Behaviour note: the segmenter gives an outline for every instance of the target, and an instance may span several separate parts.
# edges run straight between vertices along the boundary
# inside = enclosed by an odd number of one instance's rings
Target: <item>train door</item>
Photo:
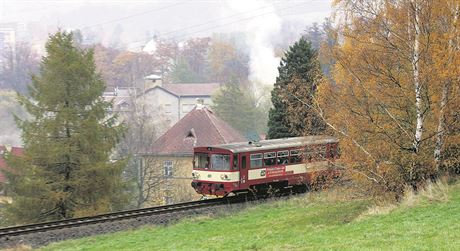
[[[249,155],[246,153],[241,153],[240,156],[240,183],[239,181],[240,189],[247,189],[248,185],[247,183],[248,181],[248,172],[249,164],[248,166],[249,159]]]

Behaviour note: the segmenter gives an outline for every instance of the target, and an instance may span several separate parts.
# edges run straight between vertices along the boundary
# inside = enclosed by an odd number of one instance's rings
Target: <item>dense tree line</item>
[[[244,51],[232,42],[219,38],[203,37],[205,38],[192,38],[183,42],[155,38],[153,42],[155,48],[151,51],[145,52],[136,52],[122,51],[117,49],[96,45],[95,50],[96,65],[103,75],[104,79],[109,87],[113,87],[118,86],[122,87],[141,86],[144,82],[144,77],[150,74],[155,73],[161,74],[166,82],[175,83],[208,82],[215,82],[224,83],[235,79],[239,81],[247,81],[248,75],[248,57]]]

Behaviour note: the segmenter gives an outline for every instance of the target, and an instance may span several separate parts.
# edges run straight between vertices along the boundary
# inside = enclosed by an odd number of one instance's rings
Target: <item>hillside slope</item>
[[[369,201],[363,200],[348,201],[340,195],[340,191],[308,195],[286,201],[277,201],[250,207],[237,214],[189,219],[168,227],[149,227],[136,230],[64,242],[50,245],[42,250],[323,250],[436,250],[454,250],[460,248],[460,182],[450,186],[437,186],[416,196],[408,196],[405,202],[397,206],[392,205],[382,208],[369,207]]]

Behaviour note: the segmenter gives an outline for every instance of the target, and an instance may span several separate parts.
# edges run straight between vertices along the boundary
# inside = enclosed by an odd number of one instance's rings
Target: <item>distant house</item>
[[[212,94],[217,91],[220,86],[220,83],[173,83],[169,84],[163,83],[161,76],[153,74],[145,77],[145,83],[142,89],[138,88],[120,88],[116,87],[112,92],[104,92],[103,97],[107,100],[112,100],[114,103],[114,111],[121,112],[130,112],[134,102],[147,106],[153,114],[159,115],[170,126],[175,124],[195,107],[198,98],[202,103],[209,108],[212,103]]]
[[[163,84],[161,78],[151,75],[145,78],[152,83],[146,85],[147,87],[144,92],[137,98],[142,98],[144,103],[150,105],[158,107],[164,114],[170,125],[173,125],[191,111],[195,106],[197,102],[197,99],[201,100],[202,104],[208,108],[212,103],[212,95],[221,85],[217,83],[181,83]]]
[[[158,182],[158,187],[152,195],[150,200],[151,204],[167,204],[200,198],[191,187],[191,178],[193,154],[193,148],[196,146],[201,146],[222,144],[234,142],[242,142],[246,140],[243,136],[229,125],[219,118],[210,110],[205,106],[198,104],[164,134],[156,140],[149,152],[142,154],[142,159],[141,164],[143,168],[152,169],[156,172],[156,177],[161,177],[162,182]]]
[[[13,155],[18,156],[23,156],[24,152],[24,149],[20,147],[11,147],[9,150],[6,146],[0,145],[0,195],[4,194],[7,182],[7,178],[6,177],[5,172],[9,171],[10,172],[13,170],[8,166],[4,157],[8,152]]]
[[[139,88],[133,87],[115,87],[114,89],[110,91],[106,91],[103,93],[103,97],[105,101],[113,102],[113,111],[118,112],[129,112],[131,105],[132,101],[138,96],[141,91]]]

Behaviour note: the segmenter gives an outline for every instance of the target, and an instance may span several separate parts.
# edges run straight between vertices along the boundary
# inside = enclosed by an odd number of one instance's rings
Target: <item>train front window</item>
[[[209,168],[209,157],[207,153],[197,153],[195,154],[194,163],[194,168],[199,169],[205,169]]]
[[[227,154],[212,154],[211,157],[211,169],[214,170],[230,170],[230,156]]]

